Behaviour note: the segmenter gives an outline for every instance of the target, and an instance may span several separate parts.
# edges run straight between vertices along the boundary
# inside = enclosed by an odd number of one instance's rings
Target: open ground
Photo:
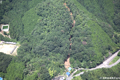
[[[14,45],[10,44],[3,44],[1,45],[0,46],[0,52],[2,52],[6,54],[12,55],[16,56],[14,55],[17,55],[17,50],[19,46]]]

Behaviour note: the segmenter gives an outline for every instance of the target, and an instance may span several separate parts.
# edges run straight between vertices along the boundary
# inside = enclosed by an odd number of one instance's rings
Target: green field
[[[3,26],[3,29],[8,29],[8,26]]]

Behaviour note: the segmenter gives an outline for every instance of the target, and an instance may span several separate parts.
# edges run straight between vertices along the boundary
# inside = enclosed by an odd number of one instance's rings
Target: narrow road
[[[118,60],[116,62],[111,65],[109,65],[103,68],[110,68],[116,65],[120,62],[120,59]],[[79,74],[76,74],[75,76],[71,77],[71,79],[68,79],[70,80],[73,79],[73,77],[79,76],[85,73],[84,72],[80,72]],[[95,70],[95,69],[99,69],[99,68],[92,68],[92,69],[88,69],[88,70]],[[87,70],[87,69],[86,70]]]
[[[114,63],[110,65],[109,64],[118,54],[120,51],[119,49],[117,52],[116,52],[110,57],[101,64],[100,65],[95,67],[96,68],[86,69],[83,70],[95,70],[101,68],[110,68],[116,65],[120,62],[120,59],[119,59]],[[83,72],[79,72],[81,73],[77,74],[71,78],[82,75],[83,74],[85,73]],[[78,70],[80,70],[79,68]],[[82,69],[83,69],[83,68],[82,67]]]
[[[111,66],[111,65],[108,64],[118,55],[118,52],[120,52],[120,50],[119,50],[116,52],[110,57],[101,64],[100,65],[95,67],[93,70],[99,68],[103,68]],[[91,68],[91,70],[92,70],[92,69]]]

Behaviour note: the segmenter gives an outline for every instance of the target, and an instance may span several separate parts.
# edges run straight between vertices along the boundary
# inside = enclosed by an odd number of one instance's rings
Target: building
[[[68,71],[66,74],[69,78],[70,74]]]
[[[0,76],[0,80],[3,80],[2,76],[1,78]]]

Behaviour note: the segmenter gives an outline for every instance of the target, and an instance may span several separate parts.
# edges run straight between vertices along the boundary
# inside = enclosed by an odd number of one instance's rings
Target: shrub
[[[119,51],[118,56],[120,56],[120,52]]]
[[[4,35],[7,35],[6,31],[5,33],[4,31]]]

